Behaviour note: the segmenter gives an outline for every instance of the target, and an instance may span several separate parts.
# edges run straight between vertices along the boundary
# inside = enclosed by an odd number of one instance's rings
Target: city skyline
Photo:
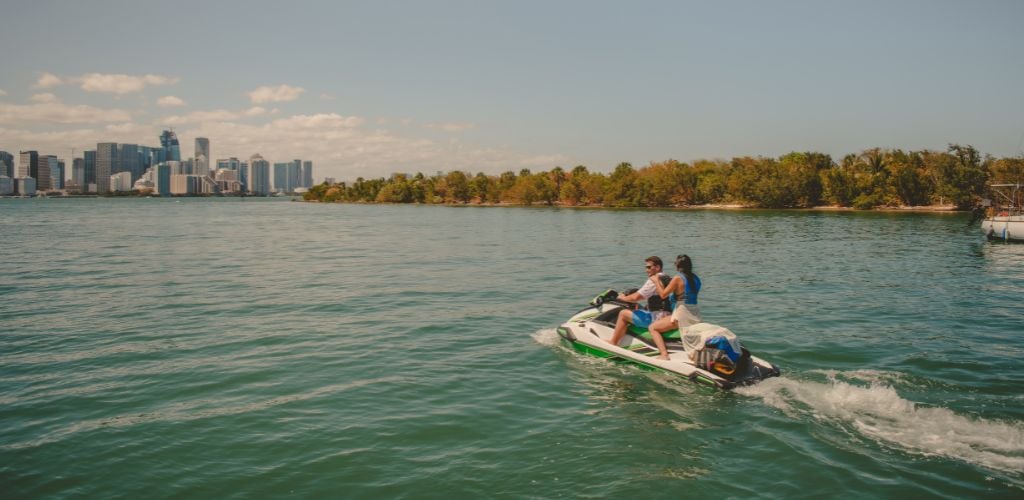
[[[146,23],[109,22],[125,9],[122,3],[99,0],[90,3],[4,2],[4,12],[19,20],[0,31],[5,70],[0,73],[0,151],[35,150],[72,161],[71,149],[84,150],[100,142],[149,144],[160,131],[172,128],[182,137],[182,157],[193,157],[196,138],[209,138],[215,145],[213,158],[247,158],[258,152],[274,162],[300,157],[316,162],[319,176],[343,179],[385,177],[396,172],[468,171],[489,173],[581,165],[606,173],[623,160],[641,167],[651,161],[781,155],[791,151],[818,151],[838,157],[873,147],[942,150],[949,143],[970,144],[996,156],[1024,155],[1024,103],[1017,90],[1024,81],[1018,53],[1024,39],[1016,21],[1024,17],[1024,2],[994,1],[982,3],[888,2],[826,3],[806,1],[717,3],[652,1],[626,5],[600,2],[519,2],[512,4],[440,2],[395,6],[309,1],[285,8],[268,2],[139,2],[139,11],[160,19],[184,19],[184,13],[201,10],[204,14],[175,25],[174,36],[156,36]],[[59,18],[76,20],[44,38],[35,29]],[[260,37],[233,36],[224,26],[243,26]],[[281,25],[303,25],[302,37],[277,29]]]
[[[72,157],[70,172],[66,160],[34,150],[20,151],[16,163],[13,154],[0,150],[0,196],[33,195],[50,191],[66,191],[71,194],[106,194],[127,191],[136,191],[160,195],[205,194],[233,194],[246,193],[257,195],[300,192],[313,186],[313,161],[297,159],[284,163],[275,163],[274,182],[270,183],[269,165],[259,153],[254,153],[248,162],[233,157],[216,159],[214,168],[210,168],[211,141],[204,137],[195,137],[195,157],[181,159],[179,138],[172,130],[164,130],[159,137],[160,146],[153,147],[137,144],[109,142],[97,143],[95,149],[80,151],[81,156]],[[253,185],[248,185],[248,178],[255,181]]]

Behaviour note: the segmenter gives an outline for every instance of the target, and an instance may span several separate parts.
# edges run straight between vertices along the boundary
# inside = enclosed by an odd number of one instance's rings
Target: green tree
[[[618,164],[609,178],[605,189],[604,202],[606,206],[620,207],[637,206],[636,200],[637,196],[637,174],[630,163],[625,162]]]

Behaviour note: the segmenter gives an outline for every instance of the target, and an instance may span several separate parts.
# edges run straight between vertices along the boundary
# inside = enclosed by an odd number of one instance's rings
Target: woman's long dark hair
[[[690,288],[691,289],[696,286],[695,279],[692,270],[692,261],[689,256],[684,254],[685,255],[678,255],[675,261],[676,269],[686,277],[687,294]]]

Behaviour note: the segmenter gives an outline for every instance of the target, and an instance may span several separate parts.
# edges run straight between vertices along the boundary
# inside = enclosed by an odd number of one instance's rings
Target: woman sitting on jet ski
[[[647,327],[660,351],[659,359],[669,360],[669,356],[661,333],[674,329],[691,325],[702,322],[697,297],[701,287],[701,281],[692,271],[692,261],[688,255],[678,255],[675,261],[675,265],[680,274],[672,278],[668,285],[663,285],[658,279],[652,280],[657,288],[658,295],[666,300],[670,295],[674,296],[676,304],[671,315],[660,318]]]

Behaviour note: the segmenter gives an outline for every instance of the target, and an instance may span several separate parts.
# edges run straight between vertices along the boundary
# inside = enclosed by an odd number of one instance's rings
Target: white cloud
[[[69,128],[48,126],[43,130],[17,129],[0,127],[0,143],[11,144],[14,150],[36,150],[46,154],[54,154],[63,159],[70,159],[71,148],[75,150],[75,156],[81,157],[83,150],[94,150],[99,142],[114,142],[139,144],[153,146],[159,145],[159,136],[161,129],[126,122],[100,127],[83,127]]]
[[[336,96],[326,93],[322,93],[320,96],[321,99],[331,101],[336,100]]]
[[[298,115],[273,121],[271,125],[281,129],[292,130],[322,129],[326,130],[337,129],[344,129],[358,127],[365,121],[361,118],[357,117],[346,117],[333,113],[324,113],[312,115]]]
[[[18,123],[29,122],[70,124],[75,123],[114,122],[131,120],[130,114],[122,110],[116,109],[103,109],[85,105],[67,105],[54,99],[49,101],[39,101],[35,104],[26,105],[0,104],[0,123]],[[53,94],[39,94],[35,97],[50,95]]]
[[[105,126],[104,131],[122,135],[129,134],[140,131],[144,128],[137,124],[130,122],[124,122],[126,123],[110,124]]]
[[[157,100],[157,105],[161,107],[179,107],[185,105],[185,101],[178,97],[169,95],[161,97]]]
[[[106,92],[120,95],[141,91],[147,86],[168,85],[177,83],[179,79],[160,75],[147,74],[141,76],[122,74],[111,74],[89,73],[70,79],[75,83],[79,84],[82,89],[89,92]]]
[[[7,92],[2,89],[0,89],[0,96],[6,96],[7,94]]]
[[[46,72],[41,75],[37,81],[33,86],[33,88],[46,89],[54,87],[63,84],[62,80],[57,76],[51,73]]]
[[[237,119],[241,114],[221,109],[210,111],[196,111],[183,116],[170,116],[161,120],[161,123],[168,125],[179,125],[191,123],[201,123],[215,121],[229,121]]]
[[[58,100],[56,96],[51,93],[40,93],[32,96],[31,99],[33,102],[42,103],[56,102]]]
[[[425,128],[447,132],[461,132],[466,130],[475,129],[475,124],[469,123],[457,123],[447,122],[445,123],[429,123],[424,126]]]
[[[266,86],[262,86],[248,93],[249,98],[254,104],[258,104],[270,102],[281,102],[292,101],[298,98],[306,90],[299,87],[294,87],[287,85],[280,85],[276,87]]]
[[[402,128],[401,134],[380,129],[376,121],[333,113],[317,113],[289,116],[275,115],[277,109],[258,106],[236,110],[217,109],[135,121],[132,114],[118,109],[103,109],[90,106],[68,106],[57,99],[51,102],[37,102],[24,105],[0,105],[0,142],[15,150],[32,149],[63,154],[71,149],[93,149],[98,142],[115,142],[157,145],[160,132],[170,126],[174,127],[185,148],[183,155],[191,154],[189,146],[195,137],[209,137],[218,158],[233,156],[246,159],[258,152],[272,162],[301,158],[313,161],[317,181],[327,175],[348,181],[360,176],[367,178],[386,177],[396,172],[432,174],[437,171],[459,170],[495,174],[508,170],[517,171],[522,168],[545,169],[568,162],[564,156],[511,150],[507,147],[493,148],[453,140],[437,141],[415,136],[422,128]],[[441,121],[432,124],[443,131]]]
[[[357,177],[385,177],[396,172],[432,174],[436,171],[460,170],[495,174],[508,170],[547,168],[569,162],[565,156],[525,154],[504,148],[487,148],[455,141],[437,142],[416,137],[408,137],[366,127],[367,121],[363,118],[332,113],[287,116],[261,124],[224,121],[209,121],[178,130],[179,137],[209,137],[216,148],[218,157],[248,158],[257,152],[271,162],[295,159],[313,160],[316,179],[328,176],[351,180]]]

